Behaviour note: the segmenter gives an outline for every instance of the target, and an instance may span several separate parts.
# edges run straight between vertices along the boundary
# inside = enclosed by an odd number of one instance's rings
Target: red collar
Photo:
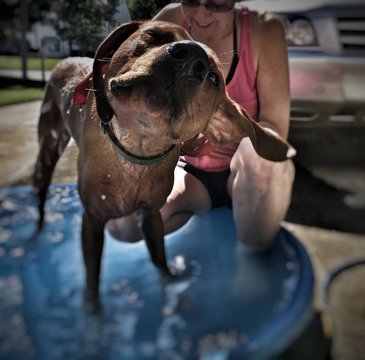
[[[92,73],[90,73],[82,80],[77,84],[74,90],[73,97],[73,102],[74,104],[83,105],[86,103],[88,94],[90,90],[92,87]]]
[[[92,72],[91,72],[82,80],[78,83],[77,84],[74,90],[73,97],[73,103],[76,104],[81,105],[85,105],[89,91],[93,88],[92,76]],[[106,62],[103,66],[103,74],[105,74],[108,69],[110,64]]]

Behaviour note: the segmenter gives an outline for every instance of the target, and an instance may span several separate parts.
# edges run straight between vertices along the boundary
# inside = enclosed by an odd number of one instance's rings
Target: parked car
[[[291,105],[291,123],[289,139],[298,150],[297,160],[307,165],[328,165],[365,166],[365,4],[363,0],[307,0],[303,1],[291,0],[252,0],[240,2],[239,6],[247,6],[252,10],[272,12],[280,16],[286,31],[290,69]]]

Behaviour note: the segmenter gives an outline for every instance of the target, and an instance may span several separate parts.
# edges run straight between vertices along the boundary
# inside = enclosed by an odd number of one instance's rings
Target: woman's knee
[[[136,242],[142,239],[143,237],[142,233],[138,224],[135,214],[116,219],[112,219],[107,222],[106,227],[110,234],[116,239],[121,241],[130,242]]]
[[[245,229],[245,231],[237,231],[237,240],[238,242],[255,250],[264,250],[268,248],[272,243],[274,239],[280,228],[280,223],[276,223],[276,225],[272,226],[274,224],[261,224],[250,229]]]
[[[178,212],[186,212],[197,213],[210,211],[211,203],[209,194],[206,188],[199,180],[189,173],[184,172],[179,174],[178,179],[175,172],[175,181],[174,186],[164,205],[161,210],[164,218],[172,214]]]
[[[284,162],[276,163],[270,162],[263,160],[261,164],[251,164],[252,158],[244,162],[243,166],[236,168],[229,182],[231,188],[229,189],[232,194],[234,219],[236,224],[238,241],[255,249],[263,249],[268,247],[271,243],[280,227],[280,223],[284,219],[291,201],[292,186],[294,181],[295,173],[295,169],[292,161],[288,160]]]
[[[164,225],[165,233],[170,233],[176,230],[185,224],[193,214],[207,212],[210,210],[211,206],[209,194],[202,183],[192,175],[180,169],[175,174],[175,179],[174,186],[164,205],[163,206],[160,211]]]

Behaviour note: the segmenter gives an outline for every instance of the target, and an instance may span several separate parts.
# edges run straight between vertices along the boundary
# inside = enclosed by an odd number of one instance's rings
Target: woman
[[[161,211],[167,233],[179,228],[195,213],[205,213],[216,207],[223,206],[232,207],[238,238],[241,242],[260,249],[268,246],[278,230],[281,222],[285,216],[290,202],[294,168],[290,160],[280,163],[270,162],[259,157],[255,152],[248,138],[244,138],[238,146],[233,144],[222,147],[215,147],[209,144],[200,146],[198,151],[190,152],[200,141],[196,138],[184,144],[183,151],[186,156],[182,157],[183,165],[176,168],[174,187]],[[216,52],[222,64],[229,96],[247,110],[249,114],[264,126],[286,138],[288,134],[290,102],[287,53],[284,32],[281,24],[277,19],[261,16],[244,8],[235,8],[235,0],[184,0],[179,3],[169,4],[158,13],[154,19],[172,22],[183,26],[195,40],[206,44]],[[122,226],[115,221],[108,226],[114,236],[130,238],[130,232],[137,233],[133,222],[124,220]]]

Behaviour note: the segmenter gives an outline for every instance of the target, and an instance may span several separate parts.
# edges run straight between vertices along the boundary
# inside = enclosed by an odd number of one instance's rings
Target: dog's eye
[[[220,80],[218,74],[214,73],[215,72],[210,72],[208,75],[209,80],[216,86],[220,86],[219,85]]]
[[[151,47],[151,45],[155,45],[157,46],[165,44],[170,43],[176,40],[175,35],[171,32],[165,32],[158,29],[148,29],[144,32],[148,37],[148,41]]]

